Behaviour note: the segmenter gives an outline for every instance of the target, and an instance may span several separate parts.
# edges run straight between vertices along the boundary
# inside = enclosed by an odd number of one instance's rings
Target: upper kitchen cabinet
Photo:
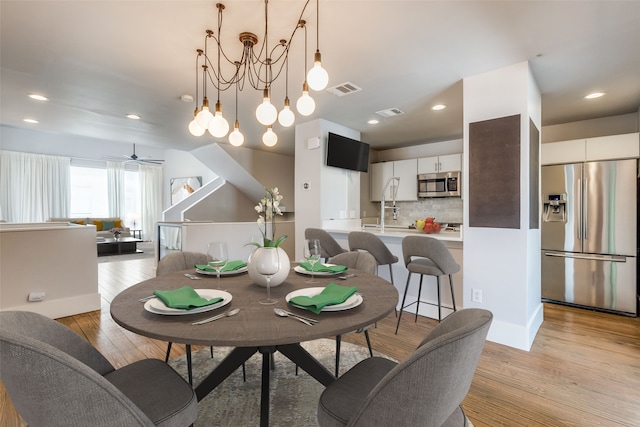
[[[604,137],[590,138],[586,140],[586,161],[632,158],[636,158],[640,157],[640,142],[639,133],[631,133]]]
[[[631,158],[636,158],[640,157],[640,142],[639,133],[631,133],[601,137],[546,143],[541,145],[541,165],[556,164],[603,160],[607,160]]]
[[[380,201],[382,196],[382,192],[391,177],[400,177],[399,186],[396,181],[391,182],[385,192],[385,200],[389,201],[393,199],[392,194],[397,184],[396,201],[417,201],[417,159],[402,160],[377,163],[371,164],[369,169],[370,181],[370,201]]]
[[[454,154],[421,158],[417,159],[417,173],[422,174],[443,172],[462,171],[462,153]]]

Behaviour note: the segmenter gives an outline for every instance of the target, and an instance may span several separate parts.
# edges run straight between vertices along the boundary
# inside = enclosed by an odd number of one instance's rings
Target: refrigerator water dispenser
[[[544,222],[566,222],[567,220],[566,210],[567,206],[567,193],[561,194],[550,194],[546,196],[543,205],[543,211],[544,213],[543,218]]]

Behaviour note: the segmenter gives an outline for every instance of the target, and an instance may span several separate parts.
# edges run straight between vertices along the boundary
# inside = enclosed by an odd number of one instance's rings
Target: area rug
[[[154,242],[150,241],[145,241],[137,243],[137,249],[142,250],[142,253],[134,253],[130,254],[114,255],[98,256],[97,258],[99,263],[115,262],[153,258],[155,254]]]
[[[199,413],[196,426],[242,427],[259,425],[261,374],[262,355],[257,354],[246,362],[246,382],[244,382],[241,367],[199,403]],[[271,371],[270,394],[270,425],[275,427],[280,426],[294,426],[298,427],[317,426],[316,415],[317,404],[324,387],[300,368],[297,377],[294,363],[277,352],[274,357],[275,369]],[[196,386],[231,350],[227,347],[215,347],[213,359],[208,348],[192,353],[193,382]],[[305,349],[322,363],[332,373],[335,368],[335,341],[330,339],[321,339],[301,344]],[[341,375],[357,363],[370,356],[367,348],[345,342],[341,343],[340,371]],[[186,379],[187,375],[186,360],[185,355],[168,361],[170,365]],[[374,351],[377,356],[385,356]]]

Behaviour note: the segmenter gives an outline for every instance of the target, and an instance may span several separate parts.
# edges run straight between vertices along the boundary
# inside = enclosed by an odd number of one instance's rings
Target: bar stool
[[[341,253],[347,252],[347,250],[341,247],[339,244],[329,233],[322,229],[314,228],[306,228],[305,231],[305,239],[317,239],[320,241],[321,249],[321,256],[325,261],[332,257],[337,255]]]
[[[455,313],[456,309],[452,275],[460,270],[460,266],[455,261],[453,257],[442,241],[428,236],[408,236],[403,239],[402,244],[403,256],[405,265],[409,273],[408,275],[395,333],[397,334],[403,310],[408,307],[416,303],[416,320],[417,322],[422,286],[422,280],[424,275],[435,276],[437,281],[438,311],[438,320],[442,321],[441,311],[440,276],[448,275],[453,306],[452,308]],[[420,278],[418,296],[417,300],[409,304],[405,305],[406,298],[412,273],[420,274]],[[421,302],[431,305],[437,305],[424,301]]]

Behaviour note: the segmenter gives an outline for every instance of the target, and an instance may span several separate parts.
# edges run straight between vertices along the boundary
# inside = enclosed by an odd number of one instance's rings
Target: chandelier
[[[191,134],[195,136],[202,136],[208,131],[213,137],[222,138],[229,135],[229,142],[235,146],[243,145],[244,139],[238,120],[238,93],[244,89],[247,81],[252,89],[262,92],[262,102],[256,108],[256,120],[267,128],[261,139],[265,145],[271,147],[277,143],[277,137],[272,126],[277,121],[283,127],[290,127],[295,122],[295,115],[291,109],[288,93],[289,54],[294,37],[299,30],[304,30],[304,66],[306,77],[302,85],[302,94],[296,104],[297,112],[303,116],[310,116],[315,111],[315,103],[308,90],[322,91],[328,84],[328,74],[322,67],[319,46],[319,0],[316,0],[316,49],[314,57],[314,66],[307,72],[307,22],[302,18],[311,0],[306,0],[297,22],[288,39],[282,39],[272,48],[268,46],[269,41],[268,0],[264,0],[264,32],[260,46],[258,36],[250,32],[240,32],[239,39],[243,46],[241,57],[234,61],[224,50],[221,41],[222,17],[225,6],[221,3],[217,3],[218,17],[217,33],[211,30],[206,30],[204,49],[197,49],[196,64],[196,103],[193,118],[188,127]],[[235,119],[233,131],[229,133],[229,121],[223,116],[219,93],[230,89],[235,89]],[[273,83],[283,74],[285,75],[285,96],[280,113],[272,103],[270,95]],[[217,95],[214,112],[210,110],[207,94],[208,85],[214,88]],[[209,41],[215,44],[215,56],[209,53]],[[200,87],[202,91],[202,102],[198,104]],[[227,70],[226,76],[223,67]]]

